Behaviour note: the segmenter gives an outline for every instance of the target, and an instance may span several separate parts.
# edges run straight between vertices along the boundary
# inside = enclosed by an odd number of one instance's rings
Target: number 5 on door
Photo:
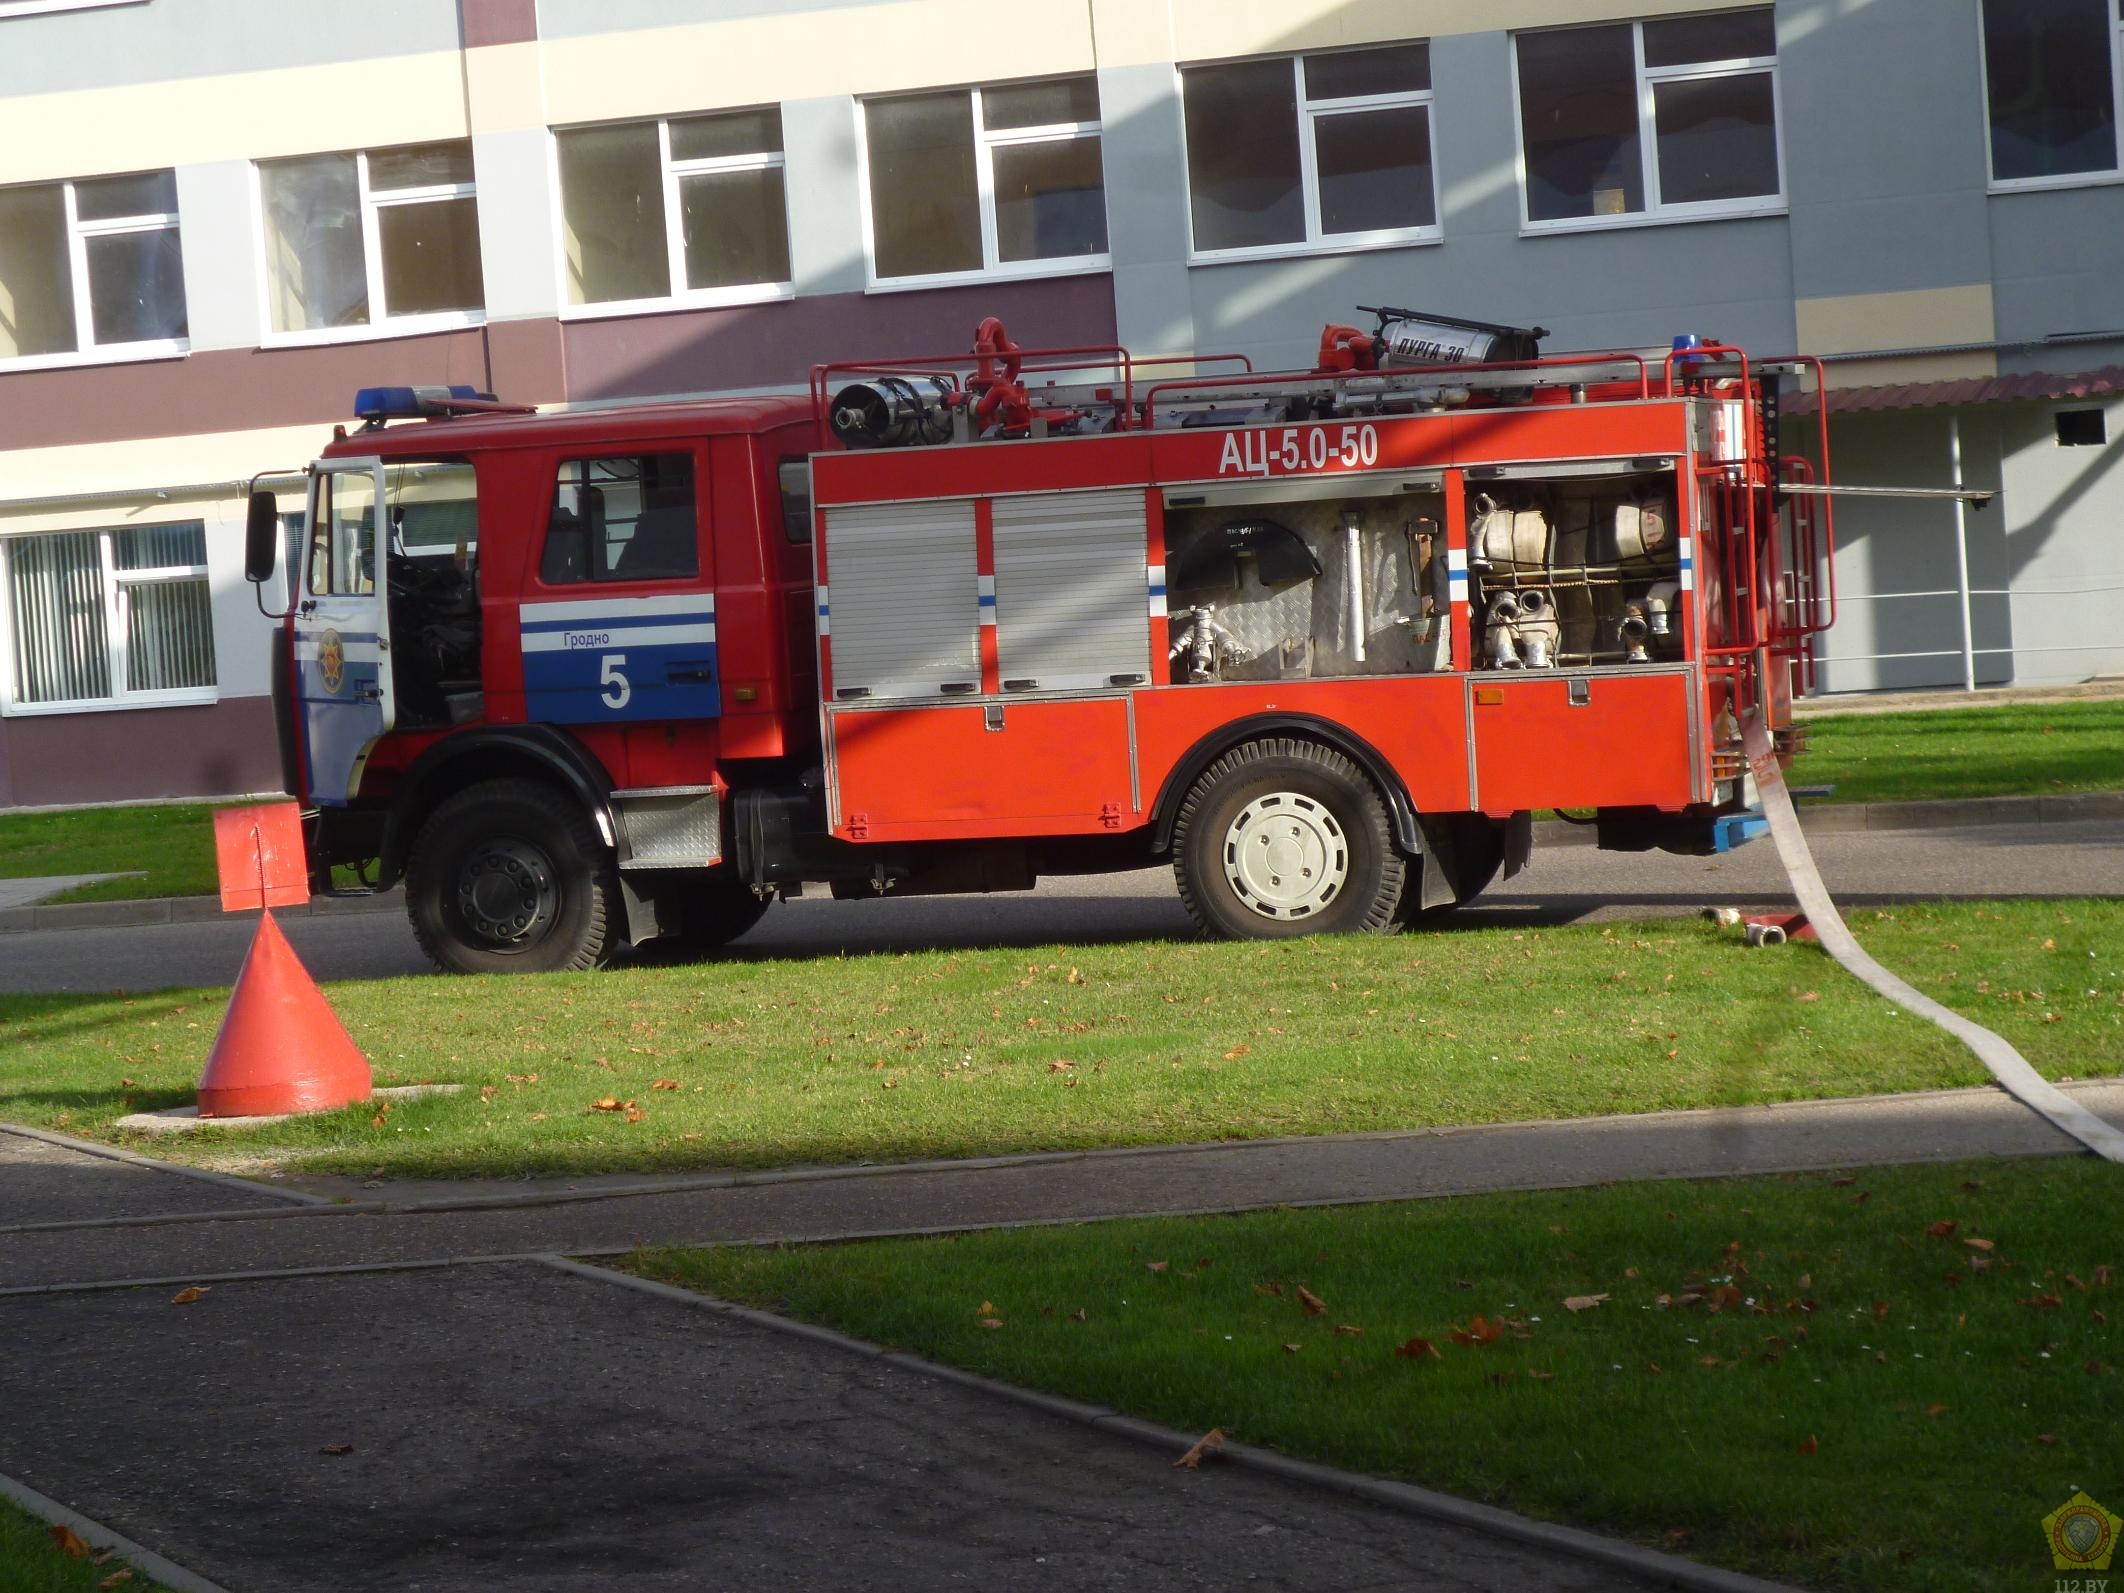
[[[604,655],[601,661],[600,685],[605,689],[601,692],[601,699],[610,709],[623,710],[631,699],[631,686],[621,667],[627,662],[625,654]]]

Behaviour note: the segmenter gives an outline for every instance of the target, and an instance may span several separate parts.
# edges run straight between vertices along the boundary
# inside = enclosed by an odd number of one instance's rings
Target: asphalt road
[[[822,898],[779,904],[723,957],[781,958],[948,947],[1074,943],[1191,936],[1194,932],[1176,897],[1170,870],[1161,868],[1123,875],[1056,879],[1027,894],[843,903]],[[2033,895],[2124,895],[2124,824],[2100,821],[1910,831],[1825,833],[1811,838],[1826,883],[1845,905],[1879,905],[1940,898]],[[1716,859],[1604,853],[1587,846],[1538,847],[1530,868],[1449,920],[1452,925],[1532,924],[1685,915],[1708,905],[1765,906],[1789,902],[1782,870],[1767,839]],[[252,931],[248,920],[0,935],[0,992],[130,990],[227,984],[234,978]],[[400,912],[378,911],[283,919],[290,941],[320,980],[370,978],[429,971]]]

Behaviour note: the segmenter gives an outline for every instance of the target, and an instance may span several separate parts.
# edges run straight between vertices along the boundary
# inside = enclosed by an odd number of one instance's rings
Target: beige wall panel
[[[855,95],[1093,70],[1091,15],[1084,5],[1017,6],[1004,15],[984,0],[904,0],[898,3],[584,37],[545,41],[546,101],[549,120],[558,125],[836,95]]]
[[[463,57],[454,51],[215,77],[182,79],[110,89],[0,99],[0,185],[236,159],[252,159],[468,136]]]
[[[1991,342],[1996,338],[1992,289],[1988,283],[1953,287],[1798,300],[1795,307],[1801,353],[1822,354],[1899,350]]]
[[[261,471],[300,470],[316,457],[330,439],[329,425],[310,425],[0,452],[0,532],[126,523],[128,518],[167,516],[174,500],[150,500],[145,508],[107,503],[74,508],[12,508],[11,501],[64,494],[168,488],[246,480]]]
[[[1169,60],[1190,61],[1374,43],[1387,40],[1586,23],[1735,8],[1762,0],[1091,0],[1101,66],[1145,64]]]
[[[533,40],[508,45],[488,46],[466,51],[463,58],[471,125],[482,133],[546,127],[541,45]]]

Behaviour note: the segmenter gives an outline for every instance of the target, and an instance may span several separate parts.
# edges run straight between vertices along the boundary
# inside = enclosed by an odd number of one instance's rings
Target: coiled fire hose
[[[1928,997],[1880,965],[1857,942],[1825,889],[1802,831],[1767,730],[1759,714],[1751,714],[1743,728],[1744,746],[1771,834],[1801,908],[1827,951],[1844,969],[1882,995],[1957,1037],[1982,1061],[2005,1090],[2060,1129],[2111,1162],[2124,1162],[2124,1134],[2045,1081],[2006,1039]]]

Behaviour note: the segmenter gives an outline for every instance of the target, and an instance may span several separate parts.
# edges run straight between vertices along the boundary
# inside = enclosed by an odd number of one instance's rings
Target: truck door
[[[379,459],[320,460],[313,468],[306,558],[294,620],[295,674],[305,756],[304,783],[311,801],[341,807],[351,800],[368,753],[394,723],[385,544],[377,532],[384,472]]]
[[[594,451],[564,455],[556,461],[547,528],[533,582],[526,586],[519,619],[527,719],[569,725],[720,717],[721,710],[712,544],[703,532],[711,523],[706,449],[676,440],[638,453]]]

